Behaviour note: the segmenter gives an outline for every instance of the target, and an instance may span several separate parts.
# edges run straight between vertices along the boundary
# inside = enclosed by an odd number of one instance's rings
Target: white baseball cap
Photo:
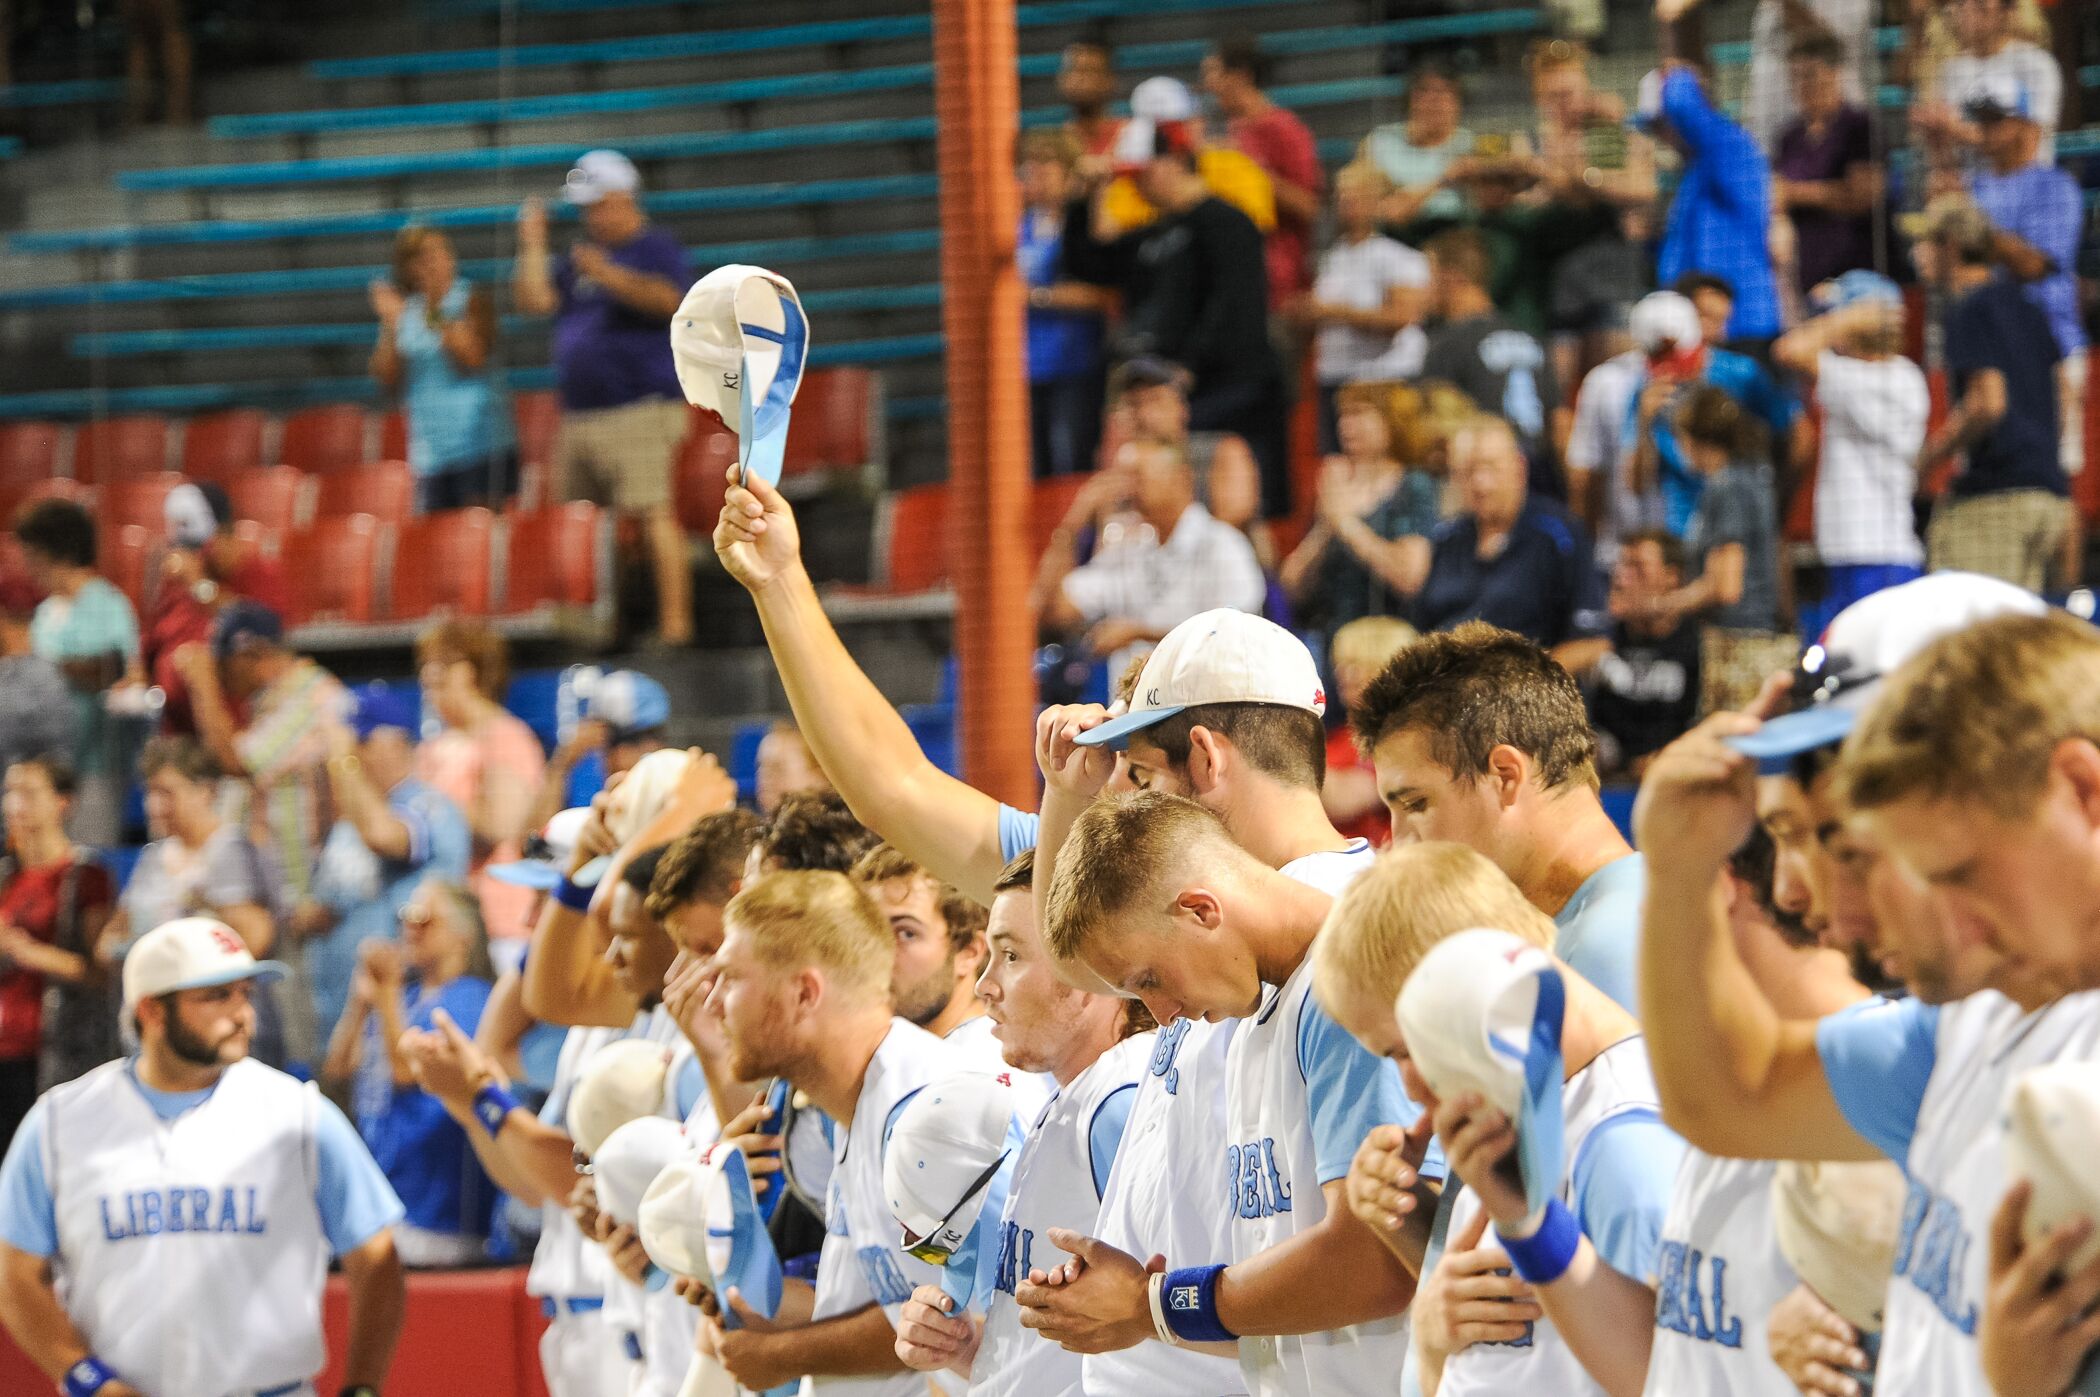
[[[611,149],[596,149],[583,154],[566,176],[563,193],[566,202],[578,206],[590,206],[612,193],[634,193],[641,188],[640,174],[634,163],[625,155]]]
[[[1680,352],[1696,349],[1703,343],[1703,333],[1694,303],[1687,297],[1674,291],[1660,290],[1642,297],[1633,307],[1629,315],[1628,328],[1631,337],[1644,354],[1655,355],[1670,346]]]
[[[669,1047],[643,1040],[631,1039],[604,1045],[583,1066],[565,1111],[567,1130],[578,1149],[593,1157],[615,1130],[632,1120],[657,1113],[662,1104],[672,1055]]]
[[[1730,746],[1756,759],[1763,774],[1783,774],[1797,756],[1842,742],[1881,690],[1881,682],[1938,639],[2002,614],[2043,614],[2049,608],[2040,597],[1999,579],[1966,572],[1942,571],[1874,593],[1844,609],[1831,621],[1820,640],[1805,651],[1795,673],[1794,710],[1763,724],[1756,732],[1725,739]]]
[[[486,871],[494,880],[510,885],[547,891],[559,886],[581,831],[591,812],[588,806],[578,806],[557,812],[537,834],[527,838],[519,860],[488,865]]]
[[[681,1123],[657,1114],[633,1118],[613,1131],[591,1155],[591,1167],[599,1207],[617,1224],[637,1226],[642,1199],[661,1171],[675,1159],[691,1151]]]
[[[1780,1162],[1774,1178],[1771,1194],[1778,1245],[1800,1279],[1844,1319],[1863,1332],[1879,1332],[1906,1194],[1906,1182],[1900,1166],[1888,1161],[1845,1163]]]
[[[1131,735],[1192,707],[1220,703],[1259,703],[1300,709],[1317,715],[1325,712],[1326,696],[1315,661],[1304,644],[1284,628],[1257,615],[1226,608],[1201,613],[1175,626],[1150,654],[1132,696],[1130,711],[1079,736],[1079,745],[1123,749]]]
[[[215,918],[189,917],[166,922],[141,936],[127,951],[121,976],[124,1012],[131,1013],[142,1000],[180,991],[221,986],[247,980],[273,983],[288,974],[286,965],[275,960],[257,961],[233,929]]]
[[[616,845],[626,845],[660,815],[687,775],[694,758],[685,749],[663,748],[650,752],[634,764],[607,797],[605,824]],[[577,870],[571,880],[580,888],[595,888],[612,865],[613,855],[599,855]]]
[[[1395,1002],[1395,1015],[1411,1057],[1431,1089],[1443,1100],[1472,1091],[1508,1116],[1518,1131],[1518,1160],[1530,1208],[1536,1213],[1558,1189],[1562,1170],[1562,1094],[1564,1082],[1560,1044],[1565,989],[1556,963],[1548,952],[1505,930],[1473,929],[1455,933],[1434,945],[1409,975]]]
[[[2100,1223],[2100,1180],[2095,1180],[2093,1165],[2100,1157],[2100,1074],[2091,1063],[2066,1061],[2034,1068],[2017,1079],[2008,1090],[2005,1106],[2005,1162],[2008,1181],[2028,1180],[2033,1189],[2024,1222],[2024,1238],[2031,1245],[2064,1221],[2083,1216]],[[2100,1255],[2100,1234],[2089,1236],[2068,1263],[2069,1270],[2080,1270]]]
[[[1132,117],[1155,122],[1178,122],[1193,119],[1198,113],[1198,105],[1192,92],[1184,82],[1170,76],[1160,75],[1140,81],[1132,91],[1129,103]]]
[[[931,1083],[914,1094],[892,1121],[883,1159],[884,1197],[903,1231],[901,1246],[913,1256],[942,1266],[963,1251],[991,1195],[993,1180],[1013,1155],[1014,1099],[1010,1074],[962,1073]]]
[[[716,414],[739,437],[739,455],[745,470],[770,482],[779,480],[790,413],[806,363],[809,339],[807,318],[791,281],[762,267],[732,263],[709,272],[689,289],[671,323],[670,333],[674,367],[687,402]]]
[[[719,1292],[734,1287],[754,1309],[769,1317],[777,1310],[784,1284],[779,1259],[755,1197],[745,1157],[731,1144],[718,1142],[697,1154],[681,1154],[666,1165],[646,1190],[639,1209],[638,1235],[651,1261],[668,1272],[689,1277]],[[725,1309],[724,1322],[734,1326],[736,1317]]]

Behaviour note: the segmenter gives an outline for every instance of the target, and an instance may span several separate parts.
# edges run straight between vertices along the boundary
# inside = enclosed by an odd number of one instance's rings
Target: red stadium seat
[[[806,375],[796,398],[784,458],[783,479],[808,474],[859,469],[876,460],[880,426],[879,378],[871,369],[848,367],[813,371]]]
[[[0,488],[22,486],[57,475],[63,429],[55,423],[24,421],[0,424]]]
[[[716,526],[727,487],[726,471],[737,459],[737,437],[714,416],[696,407],[690,410],[691,427],[675,464],[674,492],[679,521],[690,534],[710,536]]]
[[[240,471],[223,479],[237,520],[257,522],[272,534],[280,537],[301,522],[308,477],[290,466],[274,466]]]
[[[885,501],[885,535],[881,538],[885,590],[895,594],[908,594],[932,590],[945,586],[950,579],[948,551],[949,493],[945,482],[897,491]]]
[[[1031,561],[1041,559],[1053,534],[1070,510],[1075,499],[1092,477],[1083,473],[1052,478],[1034,483],[1030,506],[1029,532]]]
[[[135,610],[141,614],[145,612],[153,561],[158,556],[160,531],[133,524],[116,527],[105,527],[98,532],[98,571],[129,598]]]
[[[292,532],[283,549],[294,565],[287,568],[292,594],[294,623],[303,624],[315,621],[365,623],[375,618],[381,525],[371,514],[318,517],[311,526]]]
[[[388,460],[343,468],[317,477],[314,516],[320,517],[367,513],[390,525],[400,525],[414,515],[414,476],[405,461]]]
[[[115,481],[102,488],[98,520],[104,531],[111,531],[134,525],[143,528],[158,540],[166,533],[164,507],[167,496],[175,487],[184,483],[184,477],[174,472],[162,472],[153,475]]]
[[[51,477],[18,484],[0,483],[0,527],[10,526],[22,510],[43,499],[58,498],[73,500],[93,512],[98,494],[95,490],[64,477]]]
[[[265,465],[264,442],[268,421],[266,414],[254,409],[234,409],[190,419],[184,431],[181,461],[182,473],[193,478],[213,480],[225,485],[239,473],[257,470]]]
[[[408,430],[405,411],[396,409],[382,416],[380,424],[379,455],[381,459],[394,460],[405,460],[408,455]]]
[[[75,435],[72,470],[73,478],[85,484],[98,485],[121,479],[160,473],[168,468],[168,423],[159,415],[143,414],[99,419],[80,426]]]
[[[237,519],[232,528],[233,535],[242,541],[254,544],[264,553],[272,557],[281,557],[285,538],[290,529],[277,529],[253,519]]]
[[[303,410],[286,419],[279,455],[280,462],[307,472],[321,474],[357,465],[366,460],[367,414],[362,406],[355,404],[331,404]]]
[[[508,552],[505,573],[503,614],[518,615],[549,606],[587,607],[598,601],[600,525],[599,508],[590,502],[574,502],[509,516]]]
[[[493,548],[495,514],[485,508],[476,507],[420,516],[399,529],[395,555],[390,615],[393,620],[416,620],[439,613],[464,616],[484,616],[491,611]]]
[[[517,445],[521,466],[546,468],[552,463],[561,414],[557,396],[550,391],[516,393],[512,401]]]

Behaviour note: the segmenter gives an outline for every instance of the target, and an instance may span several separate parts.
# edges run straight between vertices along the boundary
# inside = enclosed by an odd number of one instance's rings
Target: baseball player
[[[1045,1259],[1036,1246],[1053,1228],[1084,1233],[1094,1227],[1133,1101],[1154,1049],[1151,1031],[1137,1032],[1126,1002],[1114,996],[1086,993],[1065,985],[1044,949],[1033,913],[1033,854],[1023,853],[1003,873],[986,929],[990,958],[978,987],[1008,1064],[1022,1073],[1048,1072],[1059,1091],[1031,1122],[1015,1162],[1000,1217],[993,1287],[979,1324],[959,1313],[938,1286],[920,1288],[898,1318],[898,1352],[908,1365],[925,1371],[945,1366],[968,1376],[971,1395],[1075,1397],[1081,1392],[1081,1360],[1022,1326],[1014,1297],[1018,1282]]]
[[[1129,1348],[1152,1338],[1236,1352],[1251,1394],[1302,1397],[1389,1384],[1407,1356],[1405,1311],[1414,1291],[1410,1271],[1343,1206],[1343,1180],[1360,1141],[1380,1124],[1411,1124],[1420,1114],[1402,1094],[1397,1068],[1365,1051],[1310,999],[1310,947],[1331,902],[1329,895],[1272,868],[1236,843],[1216,816],[1190,800],[1160,791],[1098,800],[1075,822],[1060,854],[1043,929],[1051,955],[1144,1002],[1158,1020],[1240,1018],[1226,1058],[1226,1149],[1208,1163],[1188,1160],[1196,1196],[1228,1215],[1229,1259],[1167,1257],[1168,1272],[1090,1237],[1054,1232],[1050,1241],[1079,1258],[1017,1292],[1026,1324],[1081,1351]],[[1202,1185],[1222,1175],[1229,1186],[1221,1196]],[[1416,1263],[1431,1207],[1424,1205]]]
[[[123,1009],[140,1037],[137,1053],[44,1094],[28,1116],[0,1167],[0,1316],[18,1345],[69,1397],[286,1397],[308,1393],[328,1357],[321,1323],[323,1287],[331,1256],[340,1260],[351,1294],[346,1393],[372,1397],[386,1377],[405,1308],[405,1286],[390,1232],[403,1207],[347,1120],[312,1087],[249,1059],[255,982],[282,978],[281,964],[256,961],[231,929],[210,918],[184,918],[153,929],[131,948],[123,971]]]

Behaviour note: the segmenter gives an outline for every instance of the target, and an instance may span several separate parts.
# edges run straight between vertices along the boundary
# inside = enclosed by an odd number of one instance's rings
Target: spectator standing
[[[277,942],[277,893],[263,854],[239,823],[222,818],[217,799],[222,772],[209,751],[194,739],[177,737],[149,740],[140,759],[151,842],[141,852],[95,954],[110,989],[108,1021],[113,1034],[103,1060],[117,1056],[115,997],[121,966],[136,939],[167,922],[189,916],[210,916],[232,929],[252,954],[267,956]],[[274,1066],[287,1061],[281,985],[258,988],[254,1056]]]
[[[1204,611],[1225,607],[1260,614],[1267,591],[1260,566],[1245,535],[1215,519],[1196,500],[1193,474],[1181,449],[1169,442],[1140,440],[1123,447],[1123,459],[1135,482],[1134,497],[1143,528],[1099,551],[1087,564],[1077,566],[1070,531],[1061,528],[1047,549],[1037,575],[1032,598],[1042,625],[1059,631],[1084,632],[1087,647],[1116,673],[1180,622]]]
[[[1794,43],[1789,62],[1795,114],[1778,133],[1773,162],[1775,204],[1791,224],[1795,287],[1801,294],[1848,271],[1872,268],[1875,248],[1874,212],[1884,195],[1884,173],[1875,151],[1869,112],[1846,97],[1843,82],[1844,51],[1835,36],[1825,33],[1807,36]]]
[[[1064,130],[1072,136],[1083,158],[1104,159],[1109,154],[1121,124],[1108,110],[1116,92],[1112,52],[1106,40],[1098,34],[1089,34],[1068,43],[1062,51],[1057,79],[1057,94],[1068,110]]]
[[[10,1139],[40,1091],[68,1079],[114,1055],[113,1038],[98,1034],[94,1046],[111,1049],[105,1056],[83,1050],[79,1000],[101,984],[92,953],[111,912],[115,894],[108,874],[65,834],[65,814],[73,792],[73,776],[61,759],[47,756],[17,760],[4,771],[6,854],[0,861],[0,1026],[0,1140]]]
[[[1072,191],[1077,146],[1065,131],[1036,131],[1023,135],[1020,166],[1023,207],[1015,255],[1028,289],[1027,345],[1034,472],[1039,478],[1092,470],[1099,441],[1104,378],[1101,349],[1105,300],[1099,288],[1063,279],[1061,274],[1065,219]]]
[[[1353,164],[1376,171],[1390,187],[1380,204],[1380,221],[1390,225],[1406,224],[1421,216],[1454,217],[1463,210],[1462,199],[1456,188],[1444,181],[1445,170],[1455,161],[1475,153],[1476,135],[1463,124],[1463,92],[1457,74],[1440,60],[1431,59],[1416,63],[1408,72],[1406,120],[1376,127],[1362,141]]]
[[[1715,107],[1700,76],[1683,63],[1672,62],[1643,79],[1635,123],[1676,148],[1684,162],[1658,254],[1657,281],[1668,286],[1689,272],[1705,272],[1727,280],[1737,301],[1725,335],[1732,346],[1758,350],[1781,331],[1781,318],[1768,236],[1771,219],[1771,170],[1764,154],[1746,130]]]
[[[368,689],[359,695],[349,725],[332,734],[326,773],[337,818],[326,839],[308,898],[292,909],[291,925],[303,944],[305,980],[315,1003],[316,1023],[332,1029],[342,1018],[358,965],[359,948],[369,942],[393,938],[403,908],[425,877],[465,883],[472,844],[463,814],[448,799],[414,775],[420,715],[413,693]]]
[[[519,466],[508,399],[496,390],[491,367],[496,335],[495,305],[487,292],[461,279],[451,241],[435,229],[412,224],[396,234],[391,277],[373,281],[368,294],[381,327],[369,368],[384,390],[401,394],[407,417],[409,463],[416,476],[418,510],[428,512],[503,502],[517,494]]]
[[[1315,374],[1319,397],[1320,450],[1329,454],[1337,450],[1335,395],[1343,385],[1360,380],[1405,380],[1419,375],[1427,340],[1418,323],[1423,318],[1430,281],[1429,261],[1420,252],[1377,231],[1377,194],[1383,178],[1360,164],[1342,170],[1335,183],[1336,238],[1323,255],[1311,291],[1287,308],[1288,317],[1314,332]]]
[[[1952,407],[1919,455],[1921,475],[1948,458],[1966,457],[1931,520],[1926,539],[1930,568],[1982,572],[2036,592],[2044,591],[2072,520],[2067,481],[2058,459],[2057,370],[2060,352],[2047,318],[2017,283],[1995,274],[1996,231],[1986,218],[1970,205],[1944,203],[1928,212],[1913,253],[1948,298],[1941,322]]]
[[[509,676],[507,642],[491,629],[473,623],[447,620],[428,630],[417,641],[417,656],[425,703],[441,724],[440,732],[424,741],[417,753],[416,776],[452,802],[466,818],[473,840],[469,876],[493,939],[515,942],[529,935],[530,890],[505,884],[488,876],[488,863],[515,861],[529,825],[532,801],[544,780],[545,756],[531,728],[500,705]]]
[[[1970,177],[1970,190],[1978,207],[1995,227],[1994,255],[2047,316],[2062,356],[2058,366],[2061,467],[2068,476],[2081,473],[2084,463],[2084,410],[2089,349],[2079,299],[2076,261],[2085,219],[2084,196],[2077,179],[2042,155],[2044,132],[2033,114],[2036,98],[2008,74],[1998,73],[1979,79],[1962,111],[1980,133],[1982,164]]]
[[[66,678],[78,741],[72,757],[79,784],[73,815],[73,833],[84,845],[105,846],[118,843],[125,753],[122,731],[105,704],[106,693],[137,660],[140,639],[135,609],[122,592],[95,572],[97,527],[85,508],[71,501],[51,499],[32,504],[14,524],[32,582],[45,594],[31,621],[30,636],[32,652],[57,666]]]
[[[1245,439],[1232,431],[1190,429],[1189,373],[1157,357],[1142,356],[1120,364],[1110,379],[1111,436],[1117,446],[1136,438],[1154,438],[1180,443],[1195,475],[1198,501],[1216,518],[1250,533],[1260,554],[1263,548],[1260,469]]]
[[[1803,634],[1819,635],[1832,617],[1856,600],[1919,576],[1925,555],[1915,532],[1913,501],[1917,492],[1916,460],[1928,426],[1929,392],[1923,372],[1900,352],[1904,323],[1901,293],[1894,283],[1871,272],[1857,271],[1837,280],[1825,294],[1826,311],[1781,338],[1774,347],[1775,362],[1811,383],[1822,418],[1821,454],[1815,489],[1815,542],[1824,577],[1822,596],[1812,614],[1804,616]]]
[[[1401,613],[1420,590],[1430,563],[1430,538],[1441,518],[1441,484],[1424,470],[1409,468],[1418,455],[1410,442],[1421,407],[1420,393],[1408,386],[1365,383],[1346,386],[1338,398],[1342,452],[1327,459],[1320,477],[1314,524],[1283,566],[1280,579],[1299,623],[1332,633],[1360,617]]]
[[[556,446],[554,493],[558,499],[593,498],[644,520],[657,591],[659,637],[665,644],[684,645],[692,640],[691,582],[684,534],[672,508],[671,465],[687,431],[687,411],[676,377],[666,328],[696,275],[676,237],[648,222],[638,200],[640,177],[632,162],[616,151],[598,150],[585,154],[568,174],[563,198],[581,212],[586,236],[557,265],[549,250],[545,207],[533,199],[521,208],[513,293],[520,311],[556,316],[553,355],[563,415]]]
[[[2027,115],[2040,129],[2039,160],[2055,163],[2055,138],[2062,110],[2063,73],[2052,53],[2019,34],[2014,0],[1950,0],[1946,6],[1958,50],[1939,65],[1932,100],[1917,104],[1910,113],[1911,124],[1925,140],[1929,160],[1937,167],[1966,163],[1985,141],[1981,127],[1963,111],[1972,99],[2007,86],[2024,94]]]
[[[1609,601],[1612,622],[1610,650],[1599,658],[1590,676],[1588,705],[1598,738],[1600,776],[1639,779],[1655,753],[1689,729],[1697,717],[1701,693],[1699,625],[1685,617],[1665,615],[1658,603],[1683,586],[1686,563],[1684,543],[1661,529],[1649,529],[1624,537],[1612,573]]]
[[[1763,149],[1775,153],[1788,120],[1790,94],[1799,110],[1799,76],[1794,70],[1797,47],[1810,40],[1828,40],[1838,103],[1851,108],[1863,107],[1873,67],[1868,50],[1876,9],[1871,0],[1758,0],[1751,19],[1751,59],[1743,105],[1743,122]]]
[[[1571,509],[1592,533],[1600,566],[1610,567],[1621,539],[1640,531],[1661,527],[1665,518],[1663,496],[1653,481],[1641,486],[1633,474],[1639,423],[1637,400],[1653,366],[1674,366],[1697,354],[1704,337],[1694,303],[1676,291],[1651,291],[1633,306],[1627,323],[1635,347],[1595,366],[1578,389],[1565,457]]]
[[[1365,690],[1396,654],[1419,637],[1412,626],[1394,616],[1363,616],[1335,631],[1329,643],[1329,661],[1345,721],[1329,728],[1326,769],[1321,790],[1322,804],[1336,831],[1347,839],[1362,839],[1382,848],[1391,840],[1391,821],[1379,790],[1374,769],[1361,748],[1350,716],[1361,702]]]
[[[234,599],[247,597],[281,616],[289,613],[290,593],[282,564],[253,541],[235,533],[232,503],[222,486],[212,482],[187,482],[172,489],[163,505],[166,545],[160,579],[144,621],[140,669],[128,677],[132,682],[151,685],[162,690],[161,732],[172,734],[194,734],[196,722],[179,654],[186,645],[208,648],[218,608]]]
[[[1433,540],[1430,572],[1414,608],[1416,624],[1424,630],[1444,630],[1478,619],[1529,638],[1573,673],[1585,669],[1605,647],[1604,598],[1585,534],[1558,504],[1528,495],[1523,452],[1514,428],[1499,418],[1484,415],[1455,435],[1451,445],[1451,476],[1460,511],[1439,528]]]
[[[1452,382],[1483,410],[1504,419],[1516,432],[1529,463],[1530,492],[1548,498],[1560,498],[1565,492],[1551,461],[1550,413],[1561,400],[1540,342],[1497,311],[1488,291],[1489,253],[1479,232],[1457,229],[1439,235],[1426,247],[1431,266],[1432,305],[1439,322],[1429,337],[1422,371],[1426,378]]]
[[[546,761],[540,792],[525,827],[538,831],[565,808],[587,804],[607,779],[630,770],[642,757],[667,745],[665,729],[670,717],[669,695],[660,682],[640,671],[617,670],[587,682],[579,676],[574,689],[582,698],[580,713],[571,730]]]
[[[64,674],[52,661],[33,652],[32,639],[33,618],[40,600],[37,588],[25,573],[9,568],[0,569],[0,769],[26,758],[56,754],[71,760],[76,744],[76,715]]]
[[[1094,226],[1103,237],[1113,237],[1142,228],[1161,216],[1162,206],[1144,189],[1144,172],[1155,151],[1157,134],[1165,128],[1187,147],[1205,187],[1219,199],[1244,213],[1264,236],[1276,225],[1276,207],[1272,180],[1256,162],[1236,149],[1208,142],[1196,99],[1186,84],[1169,76],[1155,76],[1137,84],[1130,97],[1131,121],[1119,124],[1104,166],[1088,165],[1090,188],[1105,174],[1112,176],[1102,188]]]
[[[400,913],[400,944],[386,937],[363,943],[346,1010],[334,1027],[323,1078],[351,1084],[352,1111],[359,1133],[405,1208],[405,1219],[395,1227],[395,1245],[409,1268],[462,1267],[478,1262],[486,1249],[496,1190],[468,1143],[464,1129],[418,1084],[400,1044],[406,1031],[438,1032],[440,1011],[469,1036],[475,1033],[487,1006],[493,982],[485,930],[474,896],[461,884],[432,876],[422,881]]]
[[[1275,226],[1267,232],[1265,246],[1271,306],[1280,308],[1308,290],[1311,238],[1322,207],[1325,178],[1313,133],[1301,118],[1272,101],[1265,90],[1270,86],[1271,66],[1254,37],[1243,35],[1220,41],[1202,63],[1202,85],[1227,123],[1228,144],[1254,161],[1271,179],[1276,211]]]

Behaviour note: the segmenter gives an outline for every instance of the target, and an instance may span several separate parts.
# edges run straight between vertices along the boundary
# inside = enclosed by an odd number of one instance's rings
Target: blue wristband
[[[1513,1270],[1524,1280],[1535,1285],[1549,1284],[1561,1278],[1576,1257],[1583,1236],[1580,1226],[1570,1211],[1557,1198],[1548,1201],[1541,1225],[1530,1236],[1520,1239],[1507,1238],[1497,1226],[1496,1238],[1508,1256]]]
[[[63,1389],[67,1397],[91,1397],[109,1383],[117,1380],[117,1375],[96,1357],[89,1355],[78,1361],[67,1370],[63,1382]]]
[[[1234,1342],[1239,1337],[1220,1323],[1216,1308],[1215,1293],[1218,1279],[1227,1268],[1223,1263],[1169,1271],[1162,1286],[1162,1311],[1169,1329],[1183,1342]]]
[[[578,886],[566,874],[552,891],[553,900],[568,910],[583,914],[589,913],[594,889]]]
[[[517,1101],[501,1084],[489,1083],[476,1093],[473,1105],[473,1115],[491,1137],[499,1135],[510,1113],[520,1107]]]

